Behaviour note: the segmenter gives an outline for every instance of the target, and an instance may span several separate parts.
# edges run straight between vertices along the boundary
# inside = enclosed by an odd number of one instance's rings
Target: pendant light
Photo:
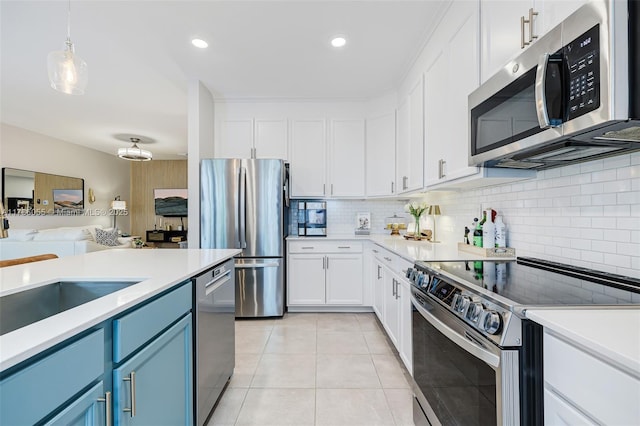
[[[133,146],[128,148],[118,148],[118,157],[128,160],[133,161],[148,161],[152,160],[152,154],[150,151],[139,148],[137,144],[142,142],[139,138],[131,137],[130,140],[133,144]]]
[[[83,95],[88,81],[88,67],[86,62],[74,53],[74,47],[70,37],[70,24],[71,16],[69,0],[68,7],[67,38],[66,38],[64,50],[50,52],[47,59],[48,73],[50,83],[52,88],[63,93],[77,95]]]

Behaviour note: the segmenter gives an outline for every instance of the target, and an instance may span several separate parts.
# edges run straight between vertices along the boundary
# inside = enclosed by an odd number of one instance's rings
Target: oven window
[[[420,313],[414,309],[413,314],[413,358],[414,380],[429,403],[442,425],[479,426],[496,425],[496,372],[490,367],[453,343],[424,319]]]

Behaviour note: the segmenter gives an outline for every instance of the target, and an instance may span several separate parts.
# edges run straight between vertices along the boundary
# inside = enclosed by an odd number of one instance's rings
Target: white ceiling
[[[157,142],[144,146],[154,152],[154,158],[176,158],[187,150],[187,82],[191,79],[200,79],[216,98],[284,98],[367,99],[379,96],[398,85],[420,50],[445,1],[312,1],[300,0],[278,1],[119,1],[75,0],[71,2],[71,37],[77,52],[89,65],[89,83],[85,96],[64,95],[49,88],[45,60],[49,51],[62,50],[66,35],[67,1],[0,0],[0,118],[2,122],[110,153],[129,144],[114,139],[113,134],[132,133],[153,138]],[[329,41],[334,34],[346,34],[349,44],[340,50],[330,48]],[[201,51],[189,44],[194,35],[207,40],[210,48]]]

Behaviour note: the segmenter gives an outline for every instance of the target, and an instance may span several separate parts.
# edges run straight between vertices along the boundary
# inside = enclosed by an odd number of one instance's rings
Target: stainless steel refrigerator
[[[282,316],[284,312],[285,247],[287,204],[285,191],[287,186],[286,169],[283,160],[259,159],[202,159],[201,167],[201,248],[240,248],[243,252],[235,258],[236,304],[236,317],[265,317]]]

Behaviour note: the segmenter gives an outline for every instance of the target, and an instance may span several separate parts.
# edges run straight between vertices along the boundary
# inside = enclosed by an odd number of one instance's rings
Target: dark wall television
[[[154,189],[155,214],[158,216],[171,217],[188,217],[188,189]]]

